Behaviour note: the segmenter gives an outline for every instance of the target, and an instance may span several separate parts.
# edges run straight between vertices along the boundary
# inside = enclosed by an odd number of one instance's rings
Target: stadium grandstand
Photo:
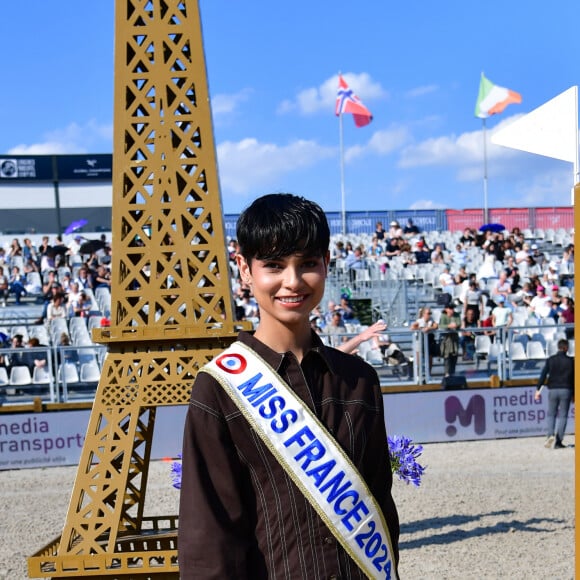
[[[476,276],[477,288],[477,323],[460,332],[455,374],[465,383],[495,384],[536,377],[546,357],[554,352],[559,338],[573,338],[574,254],[574,212],[572,207],[540,207],[532,208],[490,208],[484,224],[484,209],[443,209],[350,211],[345,214],[346,234],[342,235],[343,217],[340,212],[326,212],[331,230],[331,261],[326,292],[314,327],[328,343],[336,345],[366,329],[379,319],[387,322],[387,335],[362,342],[356,352],[376,367],[384,388],[397,389],[412,385],[441,386],[446,364],[439,348],[446,332],[437,325],[448,301],[461,318],[465,318],[468,275]],[[92,399],[106,348],[91,341],[91,328],[109,323],[111,292],[96,281],[100,268],[107,272],[111,249],[112,155],[14,156],[0,159],[0,264],[9,289],[0,309],[0,403],[10,406],[39,396],[41,401],[60,402]],[[239,316],[259,320],[237,277],[235,262],[231,261],[231,285]],[[509,310],[509,323],[493,328],[497,284],[507,277],[509,285],[505,303]],[[69,299],[72,282],[78,281],[82,269],[87,270],[92,282],[80,284],[86,295],[83,316],[76,315]],[[60,319],[48,321],[46,313],[53,284],[64,295],[66,314]],[[238,214],[225,214],[224,231],[235,252],[235,231]],[[329,304],[340,310],[344,319],[338,332],[328,328]],[[417,328],[423,312],[428,312],[434,323],[433,330],[423,334]],[[541,287],[553,307],[539,309],[531,304]],[[361,263],[353,268],[348,254],[361,253]],[[23,290],[10,279],[16,266]],[[401,353],[399,362],[392,355],[395,345]],[[52,248],[50,259],[46,258],[46,244]]]

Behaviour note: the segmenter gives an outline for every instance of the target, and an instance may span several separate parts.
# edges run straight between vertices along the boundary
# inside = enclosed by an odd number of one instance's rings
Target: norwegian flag
[[[335,110],[335,114],[338,116],[342,114],[352,114],[354,122],[357,127],[362,127],[367,125],[372,121],[373,117],[370,111],[364,106],[359,98],[352,91],[341,75],[339,75],[339,82]]]

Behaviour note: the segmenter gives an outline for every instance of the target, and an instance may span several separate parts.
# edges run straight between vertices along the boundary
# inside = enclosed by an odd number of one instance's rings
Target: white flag
[[[578,115],[577,86],[574,86],[502,129],[494,133],[491,138],[492,143],[510,148],[524,151],[570,162],[576,166],[578,162]]]

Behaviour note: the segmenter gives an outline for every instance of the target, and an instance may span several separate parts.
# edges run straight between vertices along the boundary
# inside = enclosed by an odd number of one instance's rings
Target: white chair
[[[0,367],[0,386],[4,386],[9,384],[9,377],[7,371],[5,367]]]
[[[35,367],[33,371],[32,378],[32,384],[51,384],[51,377],[50,373],[47,368],[43,366],[44,367]]]
[[[526,355],[528,359],[535,360],[544,360],[546,357],[546,353],[543,345],[540,341],[532,340],[528,342],[526,349]]]
[[[375,367],[381,367],[385,364],[380,350],[372,348],[366,352],[365,357],[366,361],[370,364]]]
[[[32,382],[32,377],[29,368],[26,366],[16,366],[11,368],[10,375],[10,380],[9,378],[10,385],[17,386],[21,386],[30,385]]]
[[[476,335],[475,340],[475,350],[476,356],[488,356],[491,350],[491,345],[492,345],[490,337],[486,335]]]
[[[567,342],[569,342],[569,346],[567,354],[572,357],[574,356],[575,352],[575,340],[573,339],[571,339]]]
[[[509,349],[509,356],[512,361],[526,361],[527,357],[526,352],[522,343],[520,342],[511,342]]]
[[[59,382],[63,382],[67,385],[77,383],[81,380],[80,379],[76,365],[72,363],[64,363],[59,366],[58,372],[58,376]]]
[[[94,362],[82,363],[80,370],[80,381],[84,383],[89,382],[98,382],[100,379],[101,372],[99,367],[96,361]]]

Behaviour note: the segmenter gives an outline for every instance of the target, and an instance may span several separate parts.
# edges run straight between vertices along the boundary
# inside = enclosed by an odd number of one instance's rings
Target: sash
[[[237,341],[200,370],[213,376],[231,397],[251,426],[255,430],[343,547],[369,579],[382,578],[389,580],[398,578],[394,564],[391,538],[381,510],[355,466],[317,418],[271,367],[249,347]]]

